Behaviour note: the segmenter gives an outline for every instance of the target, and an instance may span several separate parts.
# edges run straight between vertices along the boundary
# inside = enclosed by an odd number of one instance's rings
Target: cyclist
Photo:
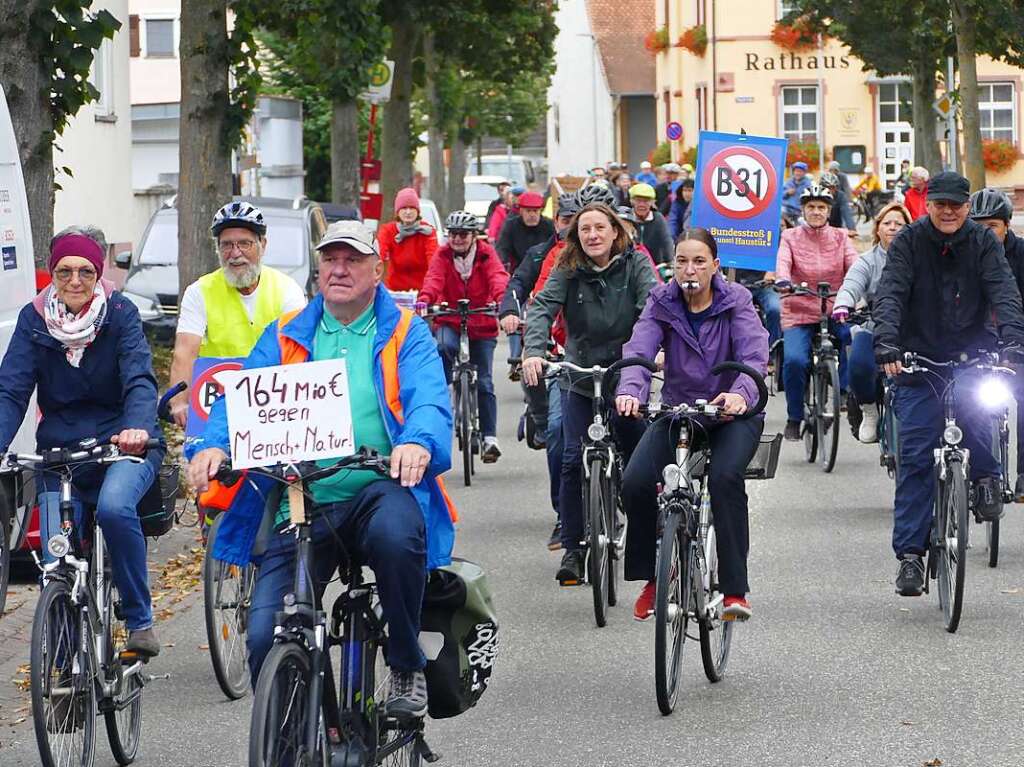
[[[657,264],[670,263],[672,256],[672,240],[666,220],[659,211],[654,209],[655,189],[647,183],[638,183],[629,188],[629,199],[636,219],[634,227],[639,238]]]
[[[857,235],[856,228],[848,198],[838,175],[832,172],[825,172],[819,178],[819,185],[828,189],[833,194],[833,201],[828,220],[828,224],[835,228],[846,228],[851,237]]]
[[[874,246],[853,264],[846,275],[836,297],[832,315],[834,321],[841,324],[846,322],[850,312],[862,301],[871,309],[886,261],[887,250],[900,230],[911,222],[910,213],[900,203],[891,203],[878,212],[874,220]],[[857,435],[860,442],[871,443],[878,441],[879,410],[877,405],[880,377],[874,359],[873,320],[851,329],[851,346],[848,360],[850,389],[861,414]]]
[[[263,263],[267,245],[267,226],[261,210],[245,201],[233,201],[222,207],[214,216],[211,229],[219,255],[221,268],[202,277],[185,289],[181,301],[169,381],[191,381],[194,363],[198,357],[244,357],[249,353],[265,327],[283,313],[304,307],[307,300],[302,289],[291,277]],[[171,412],[177,424],[184,428],[189,408],[189,392],[183,392],[172,400]]]
[[[654,288],[623,352],[624,357],[640,356],[651,360],[664,349],[665,381],[661,399],[670,406],[702,399],[723,407],[726,414],[741,415],[758,400],[755,384],[734,374],[711,376],[710,369],[726,360],[743,363],[764,375],[768,356],[768,334],[755,311],[749,291],[721,278],[715,238],[704,228],[688,229],[676,246],[675,279]],[[725,617],[736,620],[751,617],[746,566],[749,538],[744,472],[757,448],[764,422],[763,416],[747,420],[723,422],[708,429],[712,455],[709,489],[716,531]],[[662,417],[647,430],[634,451],[623,476],[622,503],[629,521],[625,554],[625,579],[646,581],[634,607],[634,617],[642,622],[654,614],[657,513],[656,489],[665,466],[674,461],[680,422]],[[651,375],[645,368],[626,368],[617,390],[616,407],[621,416],[636,416],[650,393]]]
[[[679,164],[672,162],[668,162],[661,166],[664,176],[664,180],[655,185],[656,199],[656,207],[664,216],[668,216],[672,203],[675,198],[674,191],[674,187],[682,170]]]
[[[797,227],[783,231],[777,259],[776,284],[780,289],[788,289],[794,284],[806,283],[813,290],[819,282],[827,282],[834,288],[838,288],[858,255],[845,231],[834,228],[826,222],[834,199],[830,190],[814,184],[801,194],[801,211],[805,222]],[[819,327],[820,301],[817,296],[800,295],[782,301],[782,323],[784,344],[783,377],[787,406],[786,440],[800,441],[804,394],[811,360],[812,340]],[[845,347],[849,342],[849,330],[844,324],[832,323],[832,330],[840,341],[840,385],[845,390]]]
[[[545,242],[554,235],[554,227],[551,220],[542,216],[541,211],[544,205],[544,198],[536,192],[526,192],[518,197],[519,215],[509,215],[503,225],[495,248],[509,273],[514,272],[530,248]]]
[[[996,337],[989,323],[993,316],[1000,339],[1024,346],[1024,318],[1020,295],[998,239],[989,229],[969,219],[969,183],[963,176],[946,170],[928,182],[927,215],[904,228],[891,244],[874,305],[875,357],[888,376],[897,376],[893,410],[899,422],[900,471],[895,482],[893,548],[900,563],[896,583],[897,592],[904,596],[920,596],[924,582],[924,557],[931,523],[934,488],[933,454],[945,426],[942,401],[934,392],[935,376],[901,375],[903,351],[915,351],[940,362],[995,345]],[[970,472],[975,494],[974,512],[982,521],[1001,517],[1000,468],[991,448],[991,418],[983,409],[965,404],[957,413],[966,448],[970,450]]]
[[[1016,236],[1010,227],[1013,211],[1012,202],[1004,192],[991,188],[986,188],[972,194],[969,215],[971,219],[992,230],[1002,245],[1019,291],[1024,295],[1024,240]],[[1024,443],[1024,389],[1018,381],[1015,390],[1018,403],[1017,412],[1017,431],[1018,447]],[[1017,499],[1024,499],[1024,449],[1017,448],[1017,477],[1014,494]]]
[[[387,288],[394,291],[420,290],[429,263],[438,246],[437,234],[433,226],[423,219],[420,212],[420,199],[414,188],[399,189],[394,202],[395,220],[386,223],[378,229],[377,237],[381,255],[386,267],[384,283]]]
[[[921,218],[928,215],[926,204],[929,180],[929,170],[921,166],[917,166],[910,170],[909,185],[904,193],[904,204],[914,220]]]
[[[162,437],[157,422],[157,387],[149,349],[136,306],[102,277],[107,246],[102,231],[90,226],[73,226],[61,231],[50,241],[48,265],[53,282],[22,309],[0,368],[0,456],[6,451],[22,423],[34,390],[42,413],[36,429],[37,449],[72,448],[89,438],[116,443],[123,453],[146,456],[143,463],[124,461],[105,466],[91,465],[76,471],[73,502],[78,525],[82,525],[84,503],[93,507],[110,552],[113,579],[121,598],[123,614],[129,633],[127,649],[152,658],[160,653],[160,644],[154,633],[145,543],[136,507],[157,476],[165,448],[145,451],[149,437]],[[43,560],[53,561],[45,542],[60,529],[60,496],[56,479],[46,472],[36,473]]]
[[[814,183],[807,173],[808,169],[807,163],[800,161],[792,163],[790,171],[790,178],[784,183],[782,197],[782,208],[784,216],[794,222],[798,220],[801,214],[801,195]]]
[[[287,313],[266,330],[243,365],[250,368],[342,358],[346,359],[355,443],[390,454],[392,483],[369,472],[345,472],[311,483],[312,499],[321,512],[311,528],[320,570],[313,574],[320,597],[338,565],[338,535],[348,551],[374,570],[389,639],[388,661],[393,673],[386,708],[392,715],[423,716],[427,708],[424,656],[419,646],[420,613],[427,571],[449,563],[454,536],[453,512],[439,476],[450,468],[452,425],[450,403],[436,346],[425,323],[408,310],[398,308],[381,283],[384,269],[371,234],[359,221],[340,221],[331,225],[318,246],[318,295],[301,311]],[[274,527],[257,573],[247,631],[251,677],[254,686],[274,636],[274,617],[294,581],[294,535],[288,532],[287,505],[274,510]],[[262,495],[253,492],[236,500],[216,539],[214,555],[220,560],[245,565],[264,514]],[[192,459],[188,477],[202,491],[229,453],[226,406],[222,397],[214,404],[204,437],[204,449]]]
[[[445,224],[448,234],[448,242],[438,250],[431,263],[416,302],[430,304],[446,302],[453,306],[461,299],[469,299],[471,308],[478,308],[501,301],[509,280],[508,273],[492,247],[477,237],[480,227],[475,215],[467,211],[455,211],[448,215]],[[471,363],[477,366],[477,388],[480,422],[484,442],[481,459],[485,464],[497,461],[501,454],[496,435],[497,409],[492,373],[494,351],[497,343],[498,327],[496,319],[490,316],[478,315],[470,317],[468,326]],[[446,381],[452,383],[452,369],[459,350],[459,317],[449,316],[435,319],[437,342],[444,366]]]
[[[520,196],[526,193],[526,188],[519,186],[509,188],[506,194],[504,204],[496,207],[487,224],[486,232],[489,240],[496,243],[507,219],[518,212],[519,206],[518,201]]]
[[[688,227],[692,218],[693,208],[692,204],[695,186],[693,178],[689,178],[682,181],[678,189],[675,199],[672,203],[668,216],[668,224],[671,238],[674,243],[683,231]]]
[[[566,245],[542,290],[534,298],[526,331],[523,376],[528,385],[536,386],[542,375],[548,340],[555,319],[561,311],[567,329],[566,360],[579,366],[609,365],[621,357],[622,344],[627,340],[657,278],[650,259],[632,248],[625,226],[609,206],[593,202],[581,207],[566,234]],[[583,577],[582,440],[592,416],[592,388],[589,381],[577,381],[562,390],[562,424],[564,444],[559,499],[563,558],[556,576],[560,583],[582,582]],[[615,418],[611,421],[627,460],[644,427],[634,420]],[[582,190],[579,201],[586,199]]]

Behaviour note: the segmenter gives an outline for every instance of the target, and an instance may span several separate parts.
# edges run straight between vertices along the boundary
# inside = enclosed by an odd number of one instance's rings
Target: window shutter
[[[129,19],[130,57],[139,57],[141,52],[140,45],[140,33],[139,24],[140,22],[138,14],[130,14]]]

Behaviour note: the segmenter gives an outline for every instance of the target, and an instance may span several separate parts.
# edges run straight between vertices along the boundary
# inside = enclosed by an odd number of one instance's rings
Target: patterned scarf
[[[407,238],[419,234],[427,235],[432,234],[432,226],[421,220],[412,224],[398,223],[398,229],[395,237],[395,241],[400,243]]]
[[[461,256],[453,252],[453,258],[455,269],[464,282],[468,282],[471,276],[476,254],[476,243],[474,242],[470,249],[465,255]]]
[[[52,285],[47,289],[44,306],[44,318],[47,329],[51,336],[61,343],[64,347],[68,362],[72,367],[79,368],[85,350],[94,340],[106,314],[106,295],[101,282],[97,280],[92,299],[78,314],[72,313],[60,299],[56,290]]]

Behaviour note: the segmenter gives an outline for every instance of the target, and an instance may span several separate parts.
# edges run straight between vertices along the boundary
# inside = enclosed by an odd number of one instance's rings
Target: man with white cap
[[[672,187],[679,177],[682,168],[676,163],[670,162],[662,165],[661,168],[664,172],[665,176],[665,180],[655,186],[656,200],[656,207],[663,216],[667,216],[673,199],[671,195]]]
[[[652,164],[648,161],[645,160],[640,163],[640,172],[636,175],[635,182],[638,183],[644,183],[654,187],[659,182],[652,170]]]

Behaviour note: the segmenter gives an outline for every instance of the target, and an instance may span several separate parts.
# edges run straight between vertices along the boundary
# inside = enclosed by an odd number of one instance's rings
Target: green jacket
[[[608,365],[620,358],[623,344],[631,337],[633,326],[644,308],[649,291],[658,281],[652,262],[647,255],[631,248],[599,272],[589,266],[576,269],[557,268],[552,271],[542,290],[534,298],[528,309],[525,342],[525,357],[544,357],[551,326],[562,311],[567,331],[566,359],[579,366]],[[573,390],[590,395],[591,389],[588,382],[584,385],[573,384]]]

